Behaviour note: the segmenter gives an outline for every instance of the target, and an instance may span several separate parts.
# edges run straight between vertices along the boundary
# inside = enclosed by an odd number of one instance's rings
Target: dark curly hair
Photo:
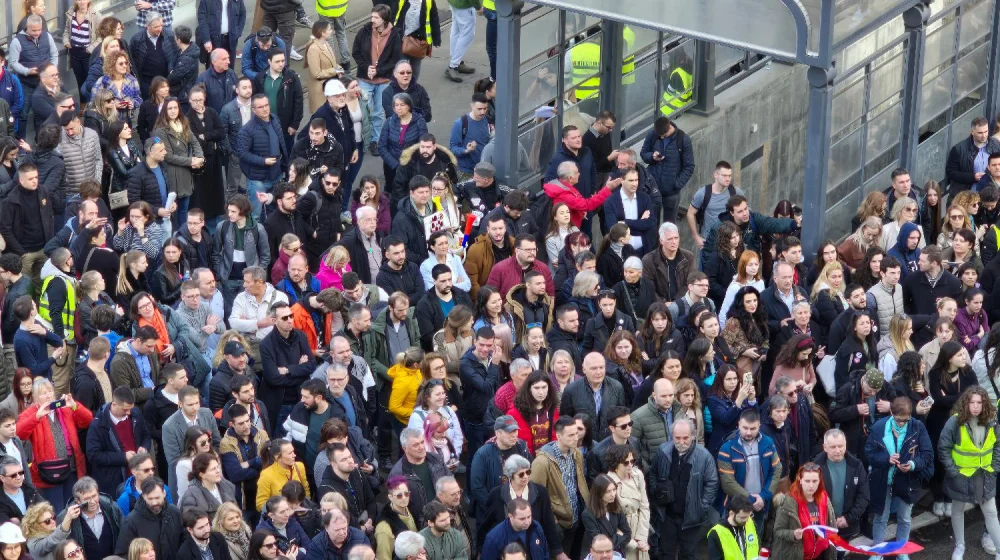
[[[537,403],[531,393],[531,387],[536,384],[542,382],[546,382],[548,386],[548,393],[545,400],[541,404],[541,408],[551,413],[555,410],[558,400],[557,392],[553,386],[552,382],[548,375],[540,371],[533,371],[525,380],[517,391],[513,401],[514,408],[518,411],[525,420],[529,419],[537,408]]]
[[[769,333],[767,322],[767,317],[759,291],[754,287],[749,285],[741,288],[736,292],[729,314],[729,319],[736,319],[750,343],[756,346],[761,346],[767,343]],[[758,305],[756,311],[751,313],[745,308],[744,299],[747,294],[752,294],[757,297]]]
[[[605,452],[603,458],[605,467],[610,471],[614,471],[618,466],[625,463],[627,459],[631,456],[633,460],[633,465],[638,459],[630,446],[624,445],[612,444]]]

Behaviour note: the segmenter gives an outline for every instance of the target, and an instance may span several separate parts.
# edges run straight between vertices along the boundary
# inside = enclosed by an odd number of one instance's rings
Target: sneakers
[[[951,502],[947,502],[946,504],[945,502],[945,516],[950,517],[952,514],[952,504]]]
[[[445,72],[445,77],[451,81],[459,83],[463,82],[463,78],[458,75],[459,71],[458,69],[449,67]]]
[[[945,517],[945,504],[942,502],[933,502],[932,513],[936,516],[941,517]]]
[[[992,555],[997,555],[997,550],[988,532],[984,532],[981,539],[981,544],[986,553]]]
[[[303,11],[296,19],[296,24],[302,27],[306,28],[311,29],[313,22]]]
[[[304,57],[293,47],[291,47],[290,52],[290,57],[292,60],[299,61],[303,60]]]
[[[465,74],[474,74],[475,70],[472,67],[468,66],[462,60],[456,70],[460,73]]]
[[[963,560],[965,551],[965,544],[956,544],[952,554],[952,560]]]
[[[371,142],[368,147],[368,150],[371,155],[377,157],[380,155],[379,152],[379,147],[377,142]]]
[[[346,211],[341,213],[340,218],[343,223],[348,225],[352,224],[352,216],[350,211]]]

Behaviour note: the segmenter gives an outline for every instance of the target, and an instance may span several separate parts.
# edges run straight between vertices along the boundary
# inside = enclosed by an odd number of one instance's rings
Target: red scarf
[[[820,537],[814,532],[810,530],[802,532],[804,557],[807,560],[812,560],[818,558],[828,548],[830,544],[829,540]],[[817,506],[819,514],[818,525],[828,525],[827,496],[824,492],[818,492],[815,496],[815,503]],[[797,504],[799,520],[802,528],[814,524],[809,513],[807,502],[796,500]]]

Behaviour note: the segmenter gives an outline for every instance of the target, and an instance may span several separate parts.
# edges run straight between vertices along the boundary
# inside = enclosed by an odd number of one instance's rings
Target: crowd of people
[[[707,185],[683,191],[696,173],[691,139],[668,117],[658,118],[639,149],[616,148],[616,115],[603,111],[552,139],[539,194],[499,183],[492,160],[497,85],[490,76],[479,79],[443,143],[429,133],[432,97],[417,80],[421,61],[443,38],[432,0],[375,5],[349,50],[342,7],[317,3],[320,19],[312,24],[297,2],[262,1],[250,24],[240,0],[199,0],[197,29],[174,24],[172,0],[137,1],[140,31],[124,42],[122,22],[74,0],[61,37],[78,88],[62,88],[56,42],[45,26],[45,1],[27,0],[17,35],[0,59],[0,387],[0,550],[4,558],[170,560],[543,560],[750,559],[768,547],[774,559],[829,559],[844,555],[812,524],[836,527],[845,541],[863,534],[880,543],[895,513],[897,541],[908,539],[912,507],[929,487],[933,514],[950,520],[955,536],[954,559],[965,555],[965,505],[979,506],[987,522],[979,546],[996,555],[1000,532],[995,502],[1000,331],[988,319],[1000,313],[1000,207],[1000,144],[981,118],[949,157],[950,202],[937,182],[916,189],[906,169],[893,171],[889,188],[867,195],[845,240],[823,240],[813,256],[803,254],[801,208],[783,199],[769,216],[753,210],[729,163],[718,162]],[[461,82],[477,9],[485,14],[494,77],[496,15],[490,4],[452,0],[450,81]],[[312,30],[301,55],[292,44],[297,24]],[[361,174],[362,161],[376,157],[382,174]],[[286,64],[305,58],[301,75]]]

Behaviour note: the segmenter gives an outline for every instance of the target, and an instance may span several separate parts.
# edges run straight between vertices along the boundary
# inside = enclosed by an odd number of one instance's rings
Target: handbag
[[[433,47],[425,40],[414,37],[409,35],[403,37],[402,46],[402,51],[405,56],[412,59],[422,59],[431,56]]]
[[[836,397],[836,383],[835,378],[836,362],[835,356],[827,354],[816,368],[816,373],[822,383],[825,390],[830,397]]]
[[[115,210],[129,206],[129,203],[127,190],[121,190],[121,191],[109,193],[109,206],[111,210]]]
[[[63,483],[70,478],[72,457],[51,460],[38,462],[37,466],[39,475],[43,482],[53,485],[58,485]]]

